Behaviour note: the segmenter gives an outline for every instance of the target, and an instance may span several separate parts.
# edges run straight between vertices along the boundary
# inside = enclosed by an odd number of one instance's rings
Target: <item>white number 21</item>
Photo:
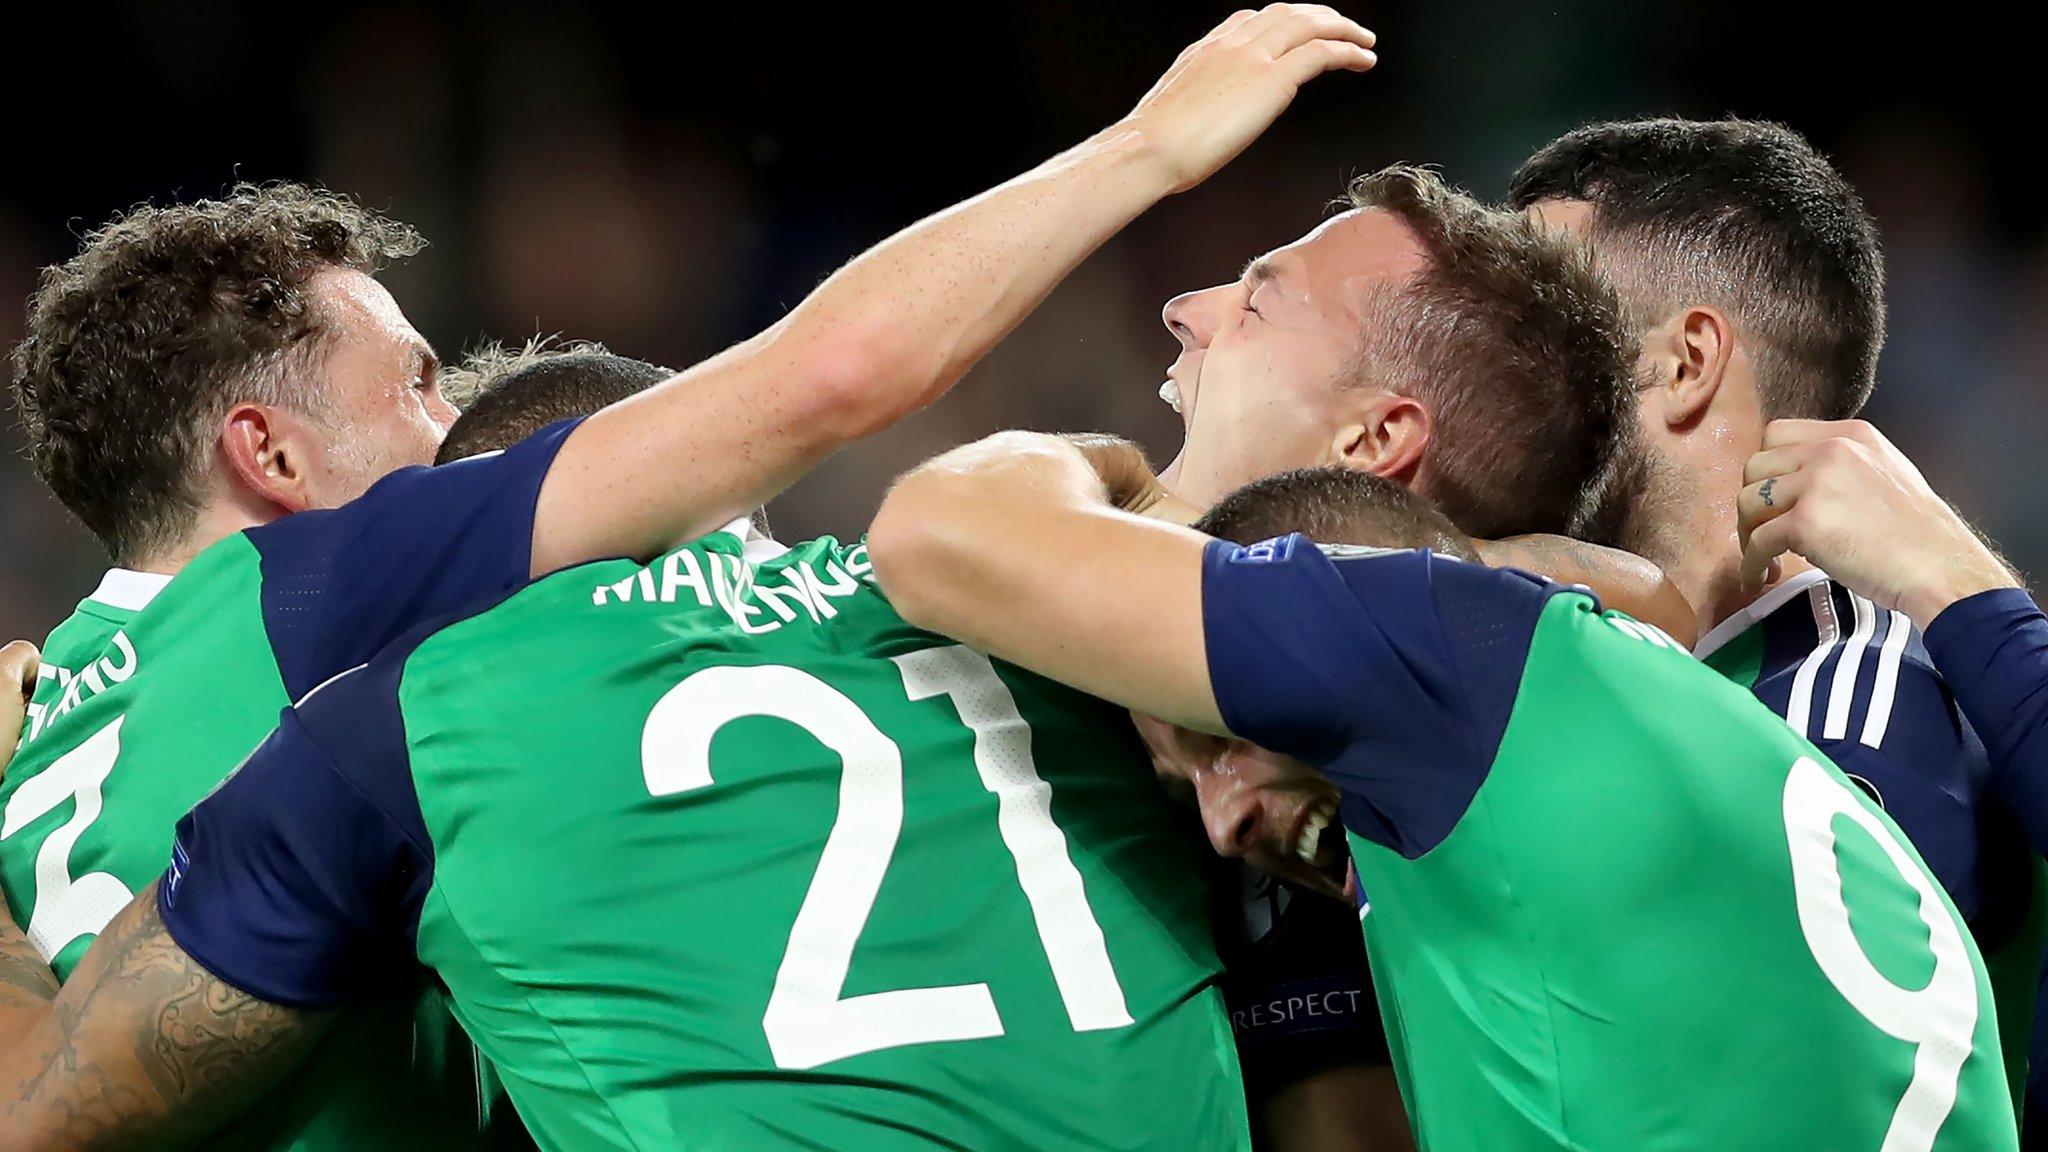
[[[837,815],[788,941],[761,1025],[779,1067],[803,1070],[859,1054],[906,1045],[1001,1036],[1004,1027],[986,983],[894,990],[849,997],[842,995],[855,945],[873,907],[904,821],[901,750],[852,700],[807,672],[784,665],[707,668],[688,677],[658,700],[643,728],[642,759],[647,788],[658,797],[711,786],[710,746],[724,725],[750,715],[773,717],[798,725],[839,756],[843,764]],[[1104,941],[1061,831],[1050,816],[1050,787],[1038,775],[1031,754],[1029,727],[985,655],[951,645],[895,657],[909,700],[946,697],[975,738],[973,758],[983,786],[998,799],[998,830],[1013,860],[1072,1027],[1079,1031],[1112,1029],[1133,1023]]]

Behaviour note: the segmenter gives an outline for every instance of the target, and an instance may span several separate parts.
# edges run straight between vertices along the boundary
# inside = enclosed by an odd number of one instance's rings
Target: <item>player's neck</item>
[[[123,560],[119,566],[137,571],[174,576],[191,560],[219,541],[244,530],[257,527],[276,519],[275,515],[261,516],[231,502],[214,501],[202,508],[191,530],[178,540],[162,548]]]
[[[1744,589],[1741,577],[1742,554],[1737,524],[1736,499],[1740,489],[1740,464],[1709,468],[1697,472],[1700,482],[1659,502],[1673,515],[1659,526],[1657,560],[1673,583],[1695,608],[1698,635],[1706,636],[1712,629],[1742,611],[1771,588],[1813,566],[1793,553],[1782,557],[1772,582],[1762,588]]]
[[[1668,577],[1695,609],[1697,635],[1704,636],[1719,622],[1738,611],[1750,597],[1743,596],[1739,576],[1740,552],[1732,519],[1711,515],[1711,509],[1698,508],[1681,523],[1671,526],[1668,538],[1676,545],[1661,562]]]

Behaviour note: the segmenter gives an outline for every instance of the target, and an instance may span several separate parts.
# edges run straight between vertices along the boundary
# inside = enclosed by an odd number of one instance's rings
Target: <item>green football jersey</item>
[[[260,741],[288,700],[260,618],[256,554],[238,535],[205,552],[139,607],[136,592],[157,582],[142,574],[119,572],[49,636],[22,746],[0,787],[0,873],[19,923],[61,979],[69,976],[99,930],[164,871],[176,822]],[[479,1105],[467,1045],[436,996],[393,991],[344,1018],[308,1068],[291,1078],[273,1099],[213,1146],[223,1148],[340,1152],[368,1147],[443,1149],[478,1140]]]
[[[783,552],[721,532],[641,567],[624,561],[558,572],[489,609],[408,641],[299,704],[275,738],[180,827],[183,868],[162,903],[180,942],[233,967],[222,975],[268,999],[338,1003],[382,937],[363,926],[404,923],[416,956],[448,986],[458,1017],[497,1067],[536,1140],[554,1149],[1243,1149],[1250,1143],[1235,1050],[1220,997],[1195,828],[1159,789],[1124,713],[906,625],[872,584],[864,548],[820,539]],[[279,947],[243,894],[279,875],[284,891],[314,893],[297,912],[269,904],[307,946]],[[332,781],[280,804],[284,783],[323,773]]]
[[[1398,1077],[1422,1147],[1433,1151],[1799,1149],[1970,1152],[2018,1146],[1985,966],[1953,906],[1891,821],[1806,739],[1658,632],[1600,608],[1590,596],[1525,576],[1411,552],[1328,557],[1296,537],[1250,549],[1213,548],[1203,590],[1211,675],[1231,730],[1312,761],[1335,783],[1367,909],[1362,922]]]
[[[48,638],[21,745],[0,786],[0,878],[14,916],[60,978],[68,977],[104,925],[166,869],[177,821],[262,741],[292,697],[368,656],[419,618],[525,582],[534,492],[558,437],[475,465],[402,471],[344,509],[304,513],[223,539],[189,561],[174,578],[116,569]],[[481,1123],[496,1093],[440,995],[416,980],[397,980],[344,1017],[304,1070],[212,1147],[310,1152],[521,1146],[517,1124]]]
[[[1969,926],[1989,969],[2015,1107],[2023,1094],[2048,915],[2042,867],[2012,812],[1991,792],[1992,768],[1983,743],[1957,706],[1911,621],[1812,570],[1791,578],[1703,637],[1695,654],[1778,713],[1876,801],[1907,835]]]

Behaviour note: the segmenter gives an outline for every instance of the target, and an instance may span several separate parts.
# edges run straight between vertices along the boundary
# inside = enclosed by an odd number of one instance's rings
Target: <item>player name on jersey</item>
[[[609,603],[675,603],[687,593],[702,607],[718,607],[745,634],[756,635],[773,631],[804,618],[817,625],[839,614],[832,601],[852,596],[874,582],[865,544],[858,544],[839,557],[827,556],[817,561],[795,560],[757,581],[756,568],[743,557],[711,552],[676,551],[616,582],[597,584],[592,590],[592,604],[601,607]]]
[[[77,672],[52,663],[43,663],[38,670],[38,681],[53,679],[58,680],[60,695],[56,701],[45,704],[30,703],[27,708],[24,744],[32,742],[41,734],[47,725],[85,701],[107,690],[109,685],[124,683],[137,671],[139,660],[138,653],[124,630],[117,630],[108,642],[110,651],[86,664]]]

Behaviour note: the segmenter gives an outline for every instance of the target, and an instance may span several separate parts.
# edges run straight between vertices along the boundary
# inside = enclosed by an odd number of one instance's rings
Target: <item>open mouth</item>
[[[1337,888],[1344,888],[1348,878],[1348,858],[1343,830],[1337,819],[1337,806],[1334,800],[1325,800],[1310,807],[1304,814],[1294,836],[1292,852],[1295,859],[1321,876]]]
[[[1173,363],[1158,390],[1159,398],[1187,423],[1191,421],[1193,410],[1198,400],[1200,374],[1199,363],[1189,364],[1184,356]]]

